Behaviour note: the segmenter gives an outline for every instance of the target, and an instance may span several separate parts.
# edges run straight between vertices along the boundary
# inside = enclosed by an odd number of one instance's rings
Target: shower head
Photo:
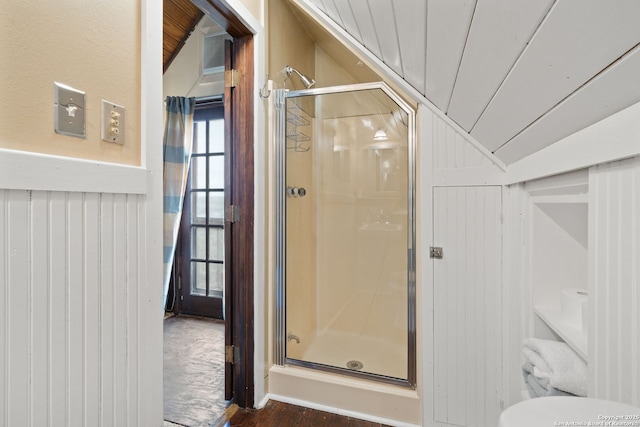
[[[302,74],[296,69],[292,67],[287,65],[285,68],[285,73],[286,71],[287,76],[290,76],[292,72],[297,74],[301,80],[304,86],[308,89],[312,87],[315,83],[315,81],[311,78],[307,76]]]

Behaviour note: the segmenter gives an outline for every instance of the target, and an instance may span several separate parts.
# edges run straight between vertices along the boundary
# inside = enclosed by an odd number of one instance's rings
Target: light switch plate
[[[102,114],[101,135],[101,139],[105,141],[121,144],[125,144],[125,109],[124,107],[106,100],[102,100]]]
[[[54,129],[56,133],[81,138],[85,138],[85,92],[73,88],[58,82],[54,82],[54,121],[55,125]]]

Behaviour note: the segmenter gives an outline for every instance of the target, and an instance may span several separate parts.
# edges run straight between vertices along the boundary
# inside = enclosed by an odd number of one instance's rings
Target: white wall
[[[422,351],[423,426],[462,425],[496,425],[503,397],[502,346],[502,235],[501,229],[502,195],[501,184],[503,170],[499,162],[493,161],[482,148],[446,119],[422,104],[419,117],[418,209],[419,227],[418,250],[418,274],[421,299]],[[441,261],[428,258],[430,245],[443,247],[444,257]]]
[[[557,217],[548,215],[544,209],[549,207],[544,204],[534,206],[531,219],[533,230],[531,241],[533,246],[531,260],[533,264],[532,279],[534,290],[534,305],[542,305],[548,307],[559,308],[561,299],[561,290],[565,288],[587,288],[587,248],[583,246],[575,239],[559,224],[555,221]],[[574,203],[559,209],[565,208],[565,215],[570,215],[574,223],[587,218],[585,203],[584,212],[572,210]],[[584,235],[585,241],[587,234],[585,226]]]
[[[526,388],[520,374],[523,361],[521,344],[523,339],[533,334],[533,296],[531,290],[532,275],[531,270],[532,263],[531,232],[531,197],[524,188],[524,184],[515,184],[505,188],[504,193],[503,288],[503,388],[504,409],[522,400],[522,391]]]
[[[590,249],[589,276],[590,313],[589,324],[589,396],[619,401],[640,406],[640,291],[640,156],[633,159],[596,166],[590,169],[589,185],[590,189],[589,206],[590,225],[589,230],[589,245]]]

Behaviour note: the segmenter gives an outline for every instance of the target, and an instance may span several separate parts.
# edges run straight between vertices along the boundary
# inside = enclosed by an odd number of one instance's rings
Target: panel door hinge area
[[[236,364],[239,362],[240,358],[240,351],[239,347],[233,346],[225,346],[225,362],[227,363]]]
[[[236,223],[240,221],[240,208],[236,205],[228,205],[225,210],[225,222],[230,223]]]
[[[239,79],[239,75],[238,70],[234,69],[230,69],[232,70],[225,70],[224,75],[224,80],[226,89],[227,88],[234,88],[238,85]]]

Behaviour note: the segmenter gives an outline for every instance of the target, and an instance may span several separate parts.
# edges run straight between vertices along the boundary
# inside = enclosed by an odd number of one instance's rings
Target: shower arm
[[[292,74],[290,73],[296,73],[306,88],[309,89],[315,84],[315,80],[305,75],[304,75],[296,69],[292,67],[287,65],[285,68],[285,71],[288,77]]]

